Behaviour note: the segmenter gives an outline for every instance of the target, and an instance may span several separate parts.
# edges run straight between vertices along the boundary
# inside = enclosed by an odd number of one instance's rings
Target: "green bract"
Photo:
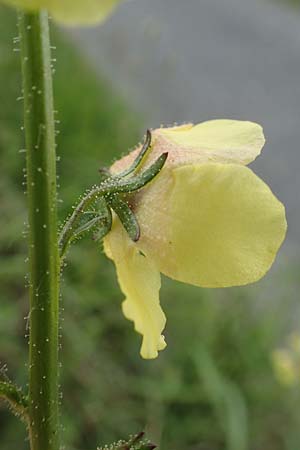
[[[106,18],[122,0],[40,0],[1,0],[5,3],[9,5],[31,11],[36,11],[41,9],[45,9],[58,21],[68,25],[80,25],[98,23],[106,19]]]

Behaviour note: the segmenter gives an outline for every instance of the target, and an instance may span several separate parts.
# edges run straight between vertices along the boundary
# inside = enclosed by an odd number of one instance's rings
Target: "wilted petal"
[[[141,237],[139,244],[144,252],[153,258],[162,272],[172,278],[188,283],[205,287],[223,287],[247,284],[258,280],[268,271],[284,238],[286,231],[285,211],[283,206],[272,193],[268,186],[248,168],[233,164],[209,164],[184,166],[161,174],[137,199],[135,206],[136,213],[141,229]]]
[[[135,326],[135,330],[144,336],[141,349],[141,357],[148,359],[156,358],[159,350],[163,350],[166,346],[162,332],[165,326],[166,321],[165,316],[160,306],[159,297],[159,292],[161,284],[159,271],[154,262],[149,258],[141,253],[137,247],[129,238],[116,217],[112,230],[104,240],[105,252],[115,262],[119,283],[121,288],[126,297],[122,305],[123,312],[126,318],[133,321]]]

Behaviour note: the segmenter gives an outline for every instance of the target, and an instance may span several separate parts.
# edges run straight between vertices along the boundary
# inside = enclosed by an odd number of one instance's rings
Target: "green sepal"
[[[78,228],[74,233],[72,239],[76,239],[80,237],[87,232],[88,232],[98,227],[102,229],[106,230],[105,233],[106,234],[110,231],[111,227],[111,223],[112,222],[108,223],[106,217],[100,216],[96,216]]]
[[[112,224],[112,215],[110,209],[107,205],[105,199],[100,199],[100,210],[98,214],[80,226],[75,230],[73,234],[72,239],[76,239],[85,233],[90,231],[93,229],[100,228],[97,230],[103,237],[110,231]]]
[[[97,199],[97,210],[89,212],[82,211],[81,218],[86,214],[93,217],[82,224],[82,219],[81,224],[77,228],[73,229],[68,238],[63,240],[61,236],[59,240],[60,254],[61,259],[64,257],[68,247],[73,241],[75,241],[83,235],[91,230],[95,232],[93,239],[97,240],[101,240],[111,229],[112,225],[112,214],[110,209],[107,205],[105,198],[101,198]]]
[[[93,236],[94,241],[100,241],[110,232],[112,225],[112,216],[111,211],[107,204],[106,205],[106,200],[103,198],[101,201],[103,205],[102,208],[102,213],[103,213],[101,221],[99,223],[100,226],[98,226],[96,231]],[[105,206],[104,208],[104,204],[105,202]]]
[[[100,182],[100,183],[106,180],[111,177],[111,175],[109,169],[106,167],[102,167],[97,171],[99,172]]]
[[[165,163],[169,153],[163,153],[153,164],[142,173],[129,179],[117,179],[112,178],[105,181],[101,184],[97,190],[99,194],[107,194],[130,193],[136,191],[142,188],[156,177],[159,173],[163,167]]]
[[[133,172],[141,163],[144,157],[150,148],[151,146],[151,142],[152,138],[151,131],[148,129],[146,133],[146,137],[145,142],[141,150],[136,158],[129,168],[119,174],[117,174],[117,177],[125,177]]]
[[[128,204],[116,195],[112,195],[110,196],[106,196],[107,204],[112,208],[119,218],[122,224],[125,229],[131,240],[135,242],[139,240],[140,234],[140,228],[136,218],[133,212],[130,208]]]
[[[114,175],[112,175],[107,167],[102,167],[99,169],[100,181],[101,183],[109,178],[112,179],[112,178],[116,179],[125,177],[129,175],[136,170],[141,163],[144,157],[150,148],[151,146],[151,142],[152,138],[151,131],[148,129],[146,132],[146,137],[145,142],[142,147],[142,148],[138,154],[138,155],[130,166],[129,168],[118,174]]]

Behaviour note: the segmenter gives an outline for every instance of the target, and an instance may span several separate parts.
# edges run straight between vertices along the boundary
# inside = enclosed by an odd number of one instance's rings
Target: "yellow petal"
[[[41,0],[4,0],[6,3],[16,7],[23,8],[28,10],[47,9],[53,18],[67,25],[92,24],[101,22],[109,15],[120,2],[122,0]]]
[[[134,243],[129,238],[116,217],[112,230],[104,240],[104,246],[107,256],[113,259],[116,266],[119,284],[126,297],[122,305],[123,312],[126,318],[133,321],[135,326],[135,330],[143,336],[141,351],[141,356],[146,359],[156,358],[159,350],[163,350],[166,346],[162,332],[165,326],[166,321],[165,316],[160,306],[159,297],[159,292],[161,284],[160,279],[160,274],[156,266],[152,260],[142,254]]]
[[[152,132],[152,148],[144,162],[145,168],[163,153],[168,151],[168,158],[164,169],[177,167],[189,164],[213,162],[242,164],[247,165],[259,155],[265,142],[263,131],[261,126],[255,123],[247,121],[227,120],[213,120],[201,123],[197,125],[189,124],[174,127],[157,129]],[[115,163],[111,169],[113,174],[123,170],[131,164],[141,147],[140,146],[129,154]]]
[[[162,129],[158,132],[166,138],[170,140],[173,144],[187,152],[197,153],[201,154],[202,160],[195,160],[198,162],[217,162],[228,163],[247,164],[254,160],[260,153],[265,142],[262,127],[255,123],[247,121],[227,120],[213,120],[201,123],[190,128],[180,127]]]
[[[52,0],[53,6],[49,6],[49,10],[55,19],[67,25],[94,24],[104,21],[113,11],[122,0]]]
[[[162,272],[172,278],[188,283],[205,287],[223,287],[247,284],[258,280],[269,270],[286,233],[286,224],[284,207],[271,192],[267,185],[246,167],[233,164],[210,164],[185,166],[163,173],[136,199],[135,210],[141,229],[141,238],[138,244],[144,253],[153,258]]]

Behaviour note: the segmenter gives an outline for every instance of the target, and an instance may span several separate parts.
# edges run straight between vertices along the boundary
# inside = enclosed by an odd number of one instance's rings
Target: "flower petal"
[[[286,233],[286,224],[284,207],[272,193],[268,186],[248,168],[233,164],[211,164],[184,166],[161,174],[145,191],[135,206],[137,218],[141,228],[141,238],[138,244],[145,254],[154,259],[161,271],[170,277],[184,282],[205,287],[223,287],[247,284],[258,280],[269,270]]]
[[[197,154],[201,155],[201,160],[196,157],[195,162],[218,162],[227,163],[248,164],[258,156],[265,142],[262,127],[255,123],[247,121],[228,120],[224,119],[222,120],[213,120],[201,123],[190,128],[184,127],[167,128],[159,130],[159,133],[178,147],[188,153]]]
[[[104,20],[122,0],[41,0],[3,0],[8,4],[29,10],[48,9],[50,14],[57,20],[68,25],[91,24],[98,23]]]
[[[162,332],[165,326],[166,320],[165,316],[160,306],[159,297],[159,292],[161,284],[159,271],[153,261],[141,253],[136,245],[129,238],[116,217],[111,231],[104,240],[104,246],[107,256],[113,259],[116,266],[119,284],[126,297],[122,305],[123,312],[126,318],[134,322],[136,331],[143,335],[143,340],[141,350],[141,356],[146,359],[156,358],[159,350],[163,350],[166,346]]]
[[[93,24],[102,22],[108,17],[122,0],[49,0],[50,3],[49,10],[56,20],[68,25]]]
[[[191,124],[167,128],[161,128],[157,129],[152,132],[152,148],[144,162],[144,167],[149,165],[164,152],[168,152],[168,159],[165,167],[173,168],[189,164],[213,162],[232,163],[247,165],[259,155],[265,142],[264,134],[261,126],[255,123],[247,121],[228,120],[225,119],[221,120],[212,120],[195,125]],[[128,167],[133,161],[141,147],[139,147],[117,162],[111,168],[113,174],[121,171]]]

